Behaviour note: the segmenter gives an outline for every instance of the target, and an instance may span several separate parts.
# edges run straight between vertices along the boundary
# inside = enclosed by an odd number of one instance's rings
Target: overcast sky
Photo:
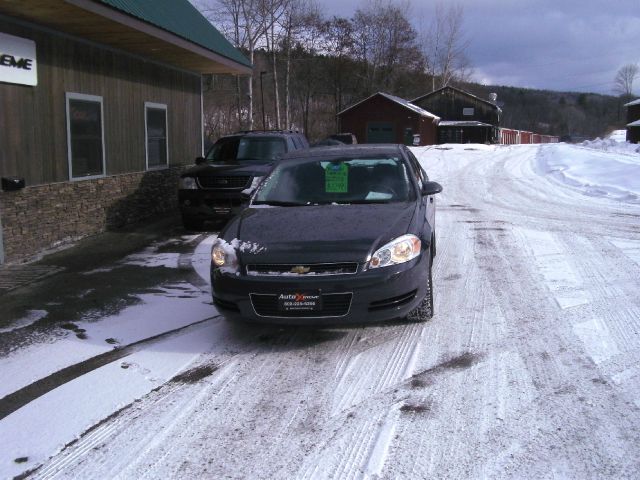
[[[584,91],[611,94],[615,75],[620,66],[630,63],[640,63],[640,0],[458,0],[464,9],[466,35],[471,42],[468,54],[474,69],[474,80],[481,83],[569,91]],[[318,0],[325,15],[351,17],[358,7],[372,3],[361,0]],[[428,24],[437,0],[411,0],[410,15],[416,26]],[[640,96],[640,77],[634,84],[634,92]]]

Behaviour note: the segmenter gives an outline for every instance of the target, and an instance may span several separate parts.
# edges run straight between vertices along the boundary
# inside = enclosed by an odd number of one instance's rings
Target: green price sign
[[[348,193],[348,166],[344,163],[339,164],[330,164],[325,167],[325,191],[328,193]]]

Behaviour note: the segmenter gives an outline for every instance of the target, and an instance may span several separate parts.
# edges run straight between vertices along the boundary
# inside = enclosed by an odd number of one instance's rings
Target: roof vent
[[[492,103],[496,103],[497,99],[497,93],[490,93],[489,95],[489,99]]]

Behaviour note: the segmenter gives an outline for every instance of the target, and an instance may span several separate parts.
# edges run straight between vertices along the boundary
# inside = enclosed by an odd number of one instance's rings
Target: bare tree
[[[436,90],[436,79],[438,79],[438,88],[443,87],[454,81],[466,81],[470,76],[470,65],[465,53],[470,43],[463,32],[464,10],[462,6],[455,4],[446,7],[441,3],[437,3],[435,9],[435,13],[430,27],[426,29],[422,39],[423,51],[425,56],[427,73],[432,77],[432,90]]]
[[[282,33],[281,46],[284,52],[285,60],[284,88],[285,116],[285,124],[286,128],[291,128],[292,124],[291,117],[291,95],[290,91],[291,75],[291,55],[292,49],[296,43],[301,42],[305,30],[316,28],[320,21],[320,16],[317,5],[314,0],[290,0],[288,7],[281,18],[279,25]]]
[[[363,93],[371,93],[379,87],[391,88],[395,77],[399,70],[405,70],[422,63],[422,56],[417,43],[417,34],[407,17],[410,7],[408,0],[403,3],[395,4],[387,0],[376,0],[366,8],[357,10],[352,22],[354,34],[354,51],[356,59],[362,63],[364,84]]]
[[[270,15],[271,8],[275,9],[278,0],[215,0],[211,2],[205,2],[199,6],[202,12],[226,34],[232,38],[235,46],[246,50],[252,65],[255,59],[255,52],[265,39],[265,35],[270,31],[277,14]],[[248,106],[247,123],[249,129],[253,129],[253,76],[248,83],[247,96]]]
[[[640,73],[640,67],[636,64],[627,64],[619,69],[614,80],[614,91],[622,96],[633,96],[633,85],[636,78]]]

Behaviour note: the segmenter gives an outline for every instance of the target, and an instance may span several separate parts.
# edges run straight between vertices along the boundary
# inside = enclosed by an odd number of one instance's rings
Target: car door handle
[[[433,197],[430,197],[429,201],[431,202],[429,203],[433,203],[434,201]]]

